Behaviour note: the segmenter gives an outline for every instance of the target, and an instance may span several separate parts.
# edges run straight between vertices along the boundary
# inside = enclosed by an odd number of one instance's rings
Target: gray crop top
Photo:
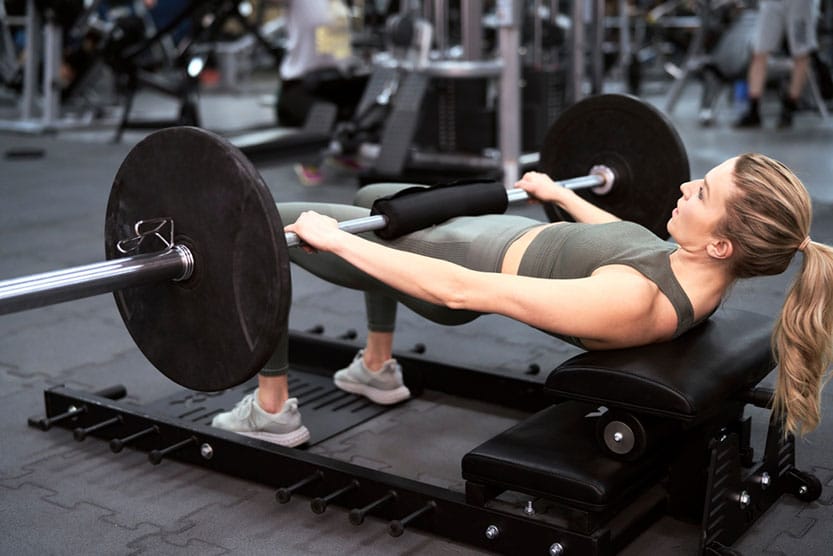
[[[678,324],[674,334],[675,339],[695,325],[692,303],[672,272],[669,256],[677,247],[673,244],[663,240],[647,229],[633,222],[619,221],[601,224],[564,223],[546,228],[538,234],[528,247],[521,261],[518,273],[525,276],[561,279],[589,277],[600,266],[616,264],[630,266],[654,282],[671,303],[678,317]],[[579,347],[584,347],[578,338],[557,336]]]

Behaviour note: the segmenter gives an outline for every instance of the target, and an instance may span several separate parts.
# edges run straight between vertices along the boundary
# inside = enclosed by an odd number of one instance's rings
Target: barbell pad
[[[385,227],[375,232],[380,238],[388,240],[395,239],[409,233],[436,225],[458,216],[477,216],[487,214],[502,214],[507,210],[508,198],[504,186],[497,182],[485,182],[479,181],[472,183],[459,183],[430,187],[417,186],[404,189],[390,196],[377,199],[371,207],[371,215],[383,215],[389,220]]]

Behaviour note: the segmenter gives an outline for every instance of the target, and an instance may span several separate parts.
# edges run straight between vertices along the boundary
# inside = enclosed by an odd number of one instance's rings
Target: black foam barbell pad
[[[477,182],[473,183],[451,184],[431,187],[417,186],[404,189],[393,195],[375,200],[370,214],[386,216],[389,221],[385,227],[376,231],[377,235],[384,239],[394,239],[411,232],[436,225],[458,216],[474,216],[505,213],[508,205],[508,198],[504,186],[497,182]]]

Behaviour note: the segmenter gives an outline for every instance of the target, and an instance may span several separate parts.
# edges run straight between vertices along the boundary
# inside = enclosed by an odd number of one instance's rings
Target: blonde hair
[[[826,372],[833,359],[833,249],[826,245],[806,240],[810,235],[812,208],[809,194],[799,179],[782,163],[760,154],[744,154],[737,158],[734,170],[734,182],[738,192],[727,202],[727,214],[717,230],[719,234],[730,239],[734,249],[730,264],[734,276],[739,278],[779,274],[786,269],[800,247],[804,251],[802,265],[789,290],[772,335],[773,352],[779,368],[773,403],[774,414],[781,420],[785,432],[806,434],[817,426],[821,418],[821,390],[827,378]]]

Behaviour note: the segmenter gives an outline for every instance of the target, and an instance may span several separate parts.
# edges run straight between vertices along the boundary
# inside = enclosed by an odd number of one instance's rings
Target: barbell
[[[180,127],[155,131],[133,147],[117,171],[107,204],[105,223],[105,262],[0,281],[0,315],[113,291],[121,317],[138,348],[161,373],[182,386],[199,391],[218,391],[240,384],[258,373],[286,333],[291,293],[288,248],[301,243],[295,234],[285,232],[273,198],[265,182],[248,159],[225,139],[200,128]],[[662,113],[630,96],[604,95],[583,100],[566,110],[550,131],[541,154],[541,169],[549,174],[565,166],[553,145],[581,155],[584,175],[559,182],[623,218],[640,222],[665,237],[665,226],[678,197],[677,185],[689,179],[688,161],[680,139]],[[389,215],[375,215],[339,223],[339,227],[351,233],[383,230],[390,225]],[[529,198],[523,190],[505,191],[507,203]],[[624,154],[646,151],[633,163]],[[565,129],[574,135],[572,142],[562,138]],[[584,117],[589,126],[575,126]],[[634,130],[634,136],[622,136],[625,130]],[[601,120],[605,125],[590,131]]]

